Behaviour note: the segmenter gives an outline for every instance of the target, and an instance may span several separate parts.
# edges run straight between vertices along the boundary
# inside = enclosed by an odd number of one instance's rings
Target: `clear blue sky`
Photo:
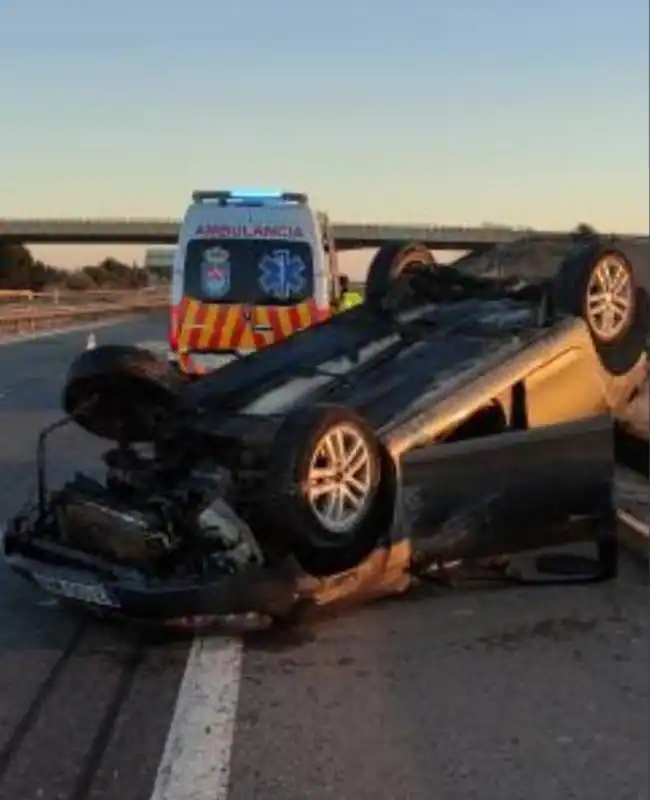
[[[0,97],[2,102],[0,216],[180,216],[192,188],[237,185],[276,185],[308,191],[335,219],[479,224],[485,221],[562,228],[584,219],[605,230],[648,230],[648,1],[545,0],[534,4],[520,0],[308,0],[106,0],[1,0],[0,11]],[[88,252],[53,250],[59,259],[84,259]]]

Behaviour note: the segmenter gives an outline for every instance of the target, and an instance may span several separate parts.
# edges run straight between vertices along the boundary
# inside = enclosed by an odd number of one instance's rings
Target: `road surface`
[[[0,566],[0,800],[328,800],[462,800],[570,800],[637,800],[648,795],[648,736],[647,575],[630,559],[616,583],[593,587],[453,592],[426,590],[401,600],[378,604],[293,634],[169,642],[68,616]],[[33,483],[35,432],[56,415],[66,363],[85,345],[86,331],[0,347],[0,404],[1,460],[0,515],[14,513]],[[52,480],[59,482],[76,467],[91,467],[101,446],[79,430],[59,434],[53,453]],[[132,321],[96,331],[98,343],[154,340],[163,336],[162,322]]]

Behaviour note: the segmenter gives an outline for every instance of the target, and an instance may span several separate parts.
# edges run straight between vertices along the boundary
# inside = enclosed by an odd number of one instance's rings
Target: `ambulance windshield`
[[[195,239],[188,244],[185,263],[184,288],[185,295],[206,303],[264,305],[294,305],[310,299],[314,291],[313,256],[309,243],[300,241],[272,240],[266,239]]]

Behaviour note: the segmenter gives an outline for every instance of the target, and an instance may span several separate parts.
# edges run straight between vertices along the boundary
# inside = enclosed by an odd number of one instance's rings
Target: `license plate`
[[[84,583],[62,579],[36,573],[33,573],[33,577],[37,584],[45,591],[55,595],[100,606],[117,608],[118,604],[110,597],[106,590],[101,584],[94,582],[88,582]]]

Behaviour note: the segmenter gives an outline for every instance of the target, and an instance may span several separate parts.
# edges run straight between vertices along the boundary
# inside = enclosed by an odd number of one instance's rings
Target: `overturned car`
[[[291,619],[302,610],[346,600],[401,593],[420,580],[476,575],[521,581],[591,580],[612,577],[617,570],[613,499],[614,417],[631,399],[647,375],[645,345],[649,303],[622,248],[601,240],[567,245],[552,274],[536,279],[516,273],[488,275],[401,259],[399,248],[370,265],[365,304],[188,383],[165,361],[135,347],[107,346],[84,352],[69,368],[63,402],[67,417],[40,435],[38,503],[7,523],[2,547],[10,567],[51,593],[100,612],[148,621],[207,620],[252,613],[269,620]],[[113,443],[104,456],[106,478],[100,481],[81,474],[55,492],[47,488],[45,440],[56,427],[71,422]],[[539,556],[533,576],[518,569],[516,554],[580,540],[596,542],[596,559]]]

